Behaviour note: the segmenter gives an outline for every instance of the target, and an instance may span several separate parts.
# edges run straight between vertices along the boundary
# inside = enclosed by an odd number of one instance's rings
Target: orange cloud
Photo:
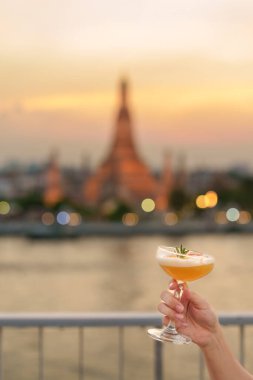
[[[107,107],[111,107],[113,102],[113,98],[112,93],[101,93],[97,93],[87,94],[59,94],[42,96],[28,97],[23,100],[23,105],[25,110],[30,112],[37,111],[47,111],[75,109],[89,109],[90,112],[95,111],[99,109]]]

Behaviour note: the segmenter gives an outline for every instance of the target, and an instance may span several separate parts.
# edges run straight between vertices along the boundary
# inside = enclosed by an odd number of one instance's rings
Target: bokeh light
[[[122,223],[127,226],[133,226],[137,224],[138,224],[139,220],[139,218],[137,214],[135,213],[127,213],[123,215],[122,219]]]
[[[239,216],[238,223],[241,224],[246,224],[250,223],[251,219],[252,221],[252,217],[250,213],[251,212],[245,211],[241,211],[240,214],[240,218]]]
[[[82,220],[82,218],[80,214],[76,212],[72,212],[68,215],[70,216],[69,225],[72,226],[77,226],[81,224]]]
[[[168,225],[174,225],[178,223],[178,217],[176,213],[172,212],[168,212],[167,214],[166,212],[164,219],[164,223]]]
[[[226,215],[226,212],[224,211],[218,211],[215,215],[215,222],[218,224],[227,224],[228,222]]]
[[[57,215],[57,222],[61,225],[67,225],[70,221],[70,216],[68,212],[64,211],[60,211]]]
[[[0,201],[0,215],[5,215],[9,214],[9,211],[10,213],[11,208],[10,204],[6,201]]]
[[[205,195],[205,202],[207,203],[207,207],[212,208],[216,206],[218,202],[218,196],[216,192],[214,191],[208,191]]]
[[[141,208],[142,208],[144,212],[150,212],[154,211],[155,207],[155,203],[153,199],[149,198],[147,198],[143,200],[141,204]]]
[[[235,208],[229,208],[226,213],[227,220],[231,222],[234,222],[239,220],[240,214],[239,210]]]
[[[196,199],[196,206],[201,209],[203,209],[207,207],[207,204],[205,195],[199,195]]]
[[[210,208],[212,208],[216,206],[218,202],[218,194],[214,191],[209,191],[204,195],[202,194],[197,197],[196,200],[196,206],[201,209]]]
[[[53,214],[54,213],[49,212],[45,212],[45,214],[44,212],[41,218],[41,220],[44,225],[49,225],[47,226],[51,225],[55,222],[55,218]]]

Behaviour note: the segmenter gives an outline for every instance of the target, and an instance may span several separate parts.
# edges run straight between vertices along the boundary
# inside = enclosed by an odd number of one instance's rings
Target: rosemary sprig
[[[184,257],[189,251],[189,250],[183,247],[181,243],[180,247],[176,247],[176,250],[178,254],[177,257],[184,259],[186,257]]]

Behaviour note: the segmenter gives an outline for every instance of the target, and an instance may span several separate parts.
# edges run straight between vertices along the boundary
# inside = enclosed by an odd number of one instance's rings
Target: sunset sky
[[[253,170],[252,150],[253,134],[253,0],[130,0],[126,1],[112,0],[74,1],[58,0],[9,0],[0,3],[0,124],[1,128],[0,151],[0,166],[11,160],[18,160],[22,163],[45,161],[52,150],[58,148],[60,163],[79,165],[84,157],[89,157],[93,165],[97,164],[107,152],[113,132],[115,117],[118,105],[118,84],[122,76],[129,78],[130,94],[130,103],[133,119],[134,132],[141,156],[152,166],[161,166],[163,151],[170,150],[175,161],[180,153],[185,153],[189,167],[227,167],[231,165],[247,165]]]

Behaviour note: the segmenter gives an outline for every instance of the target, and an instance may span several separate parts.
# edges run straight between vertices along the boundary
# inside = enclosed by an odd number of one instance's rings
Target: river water
[[[8,237],[0,239],[0,312],[76,312],[121,311],[156,311],[160,293],[167,286],[168,278],[155,262],[155,252],[158,245],[181,245],[212,254],[215,259],[215,270],[205,278],[190,284],[191,288],[206,297],[217,311],[253,311],[252,281],[253,265],[253,236],[245,234],[209,235],[193,236],[180,238],[159,236],[118,238],[119,237],[98,237],[59,241],[33,241],[22,238],[14,238]],[[8,380],[31,380],[37,377],[37,337],[35,329],[19,330],[6,329],[4,333],[4,374]],[[46,379],[77,379],[77,331],[52,329],[45,332],[45,371]],[[117,333],[111,330],[101,329],[97,331],[87,331],[85,359],[88,380],[105,379],[112,380],[117,378],[116,364],[117,360]],[[143,329],[133,328],[127,332],[125,344],[126,359],[124,380],[137,379],[153,379],[152,343]],[[164,353],[166,379],[177,380],[185,379],[196,380],[198,371],[198,350],[194,345],[182,347],[167,344]],[[246,341],[247,349],[247,360],[246,365],[251,371],[253,332],[249,327]],[[227,338],[236,355],[238,335],[234,328],[226,328]]]

